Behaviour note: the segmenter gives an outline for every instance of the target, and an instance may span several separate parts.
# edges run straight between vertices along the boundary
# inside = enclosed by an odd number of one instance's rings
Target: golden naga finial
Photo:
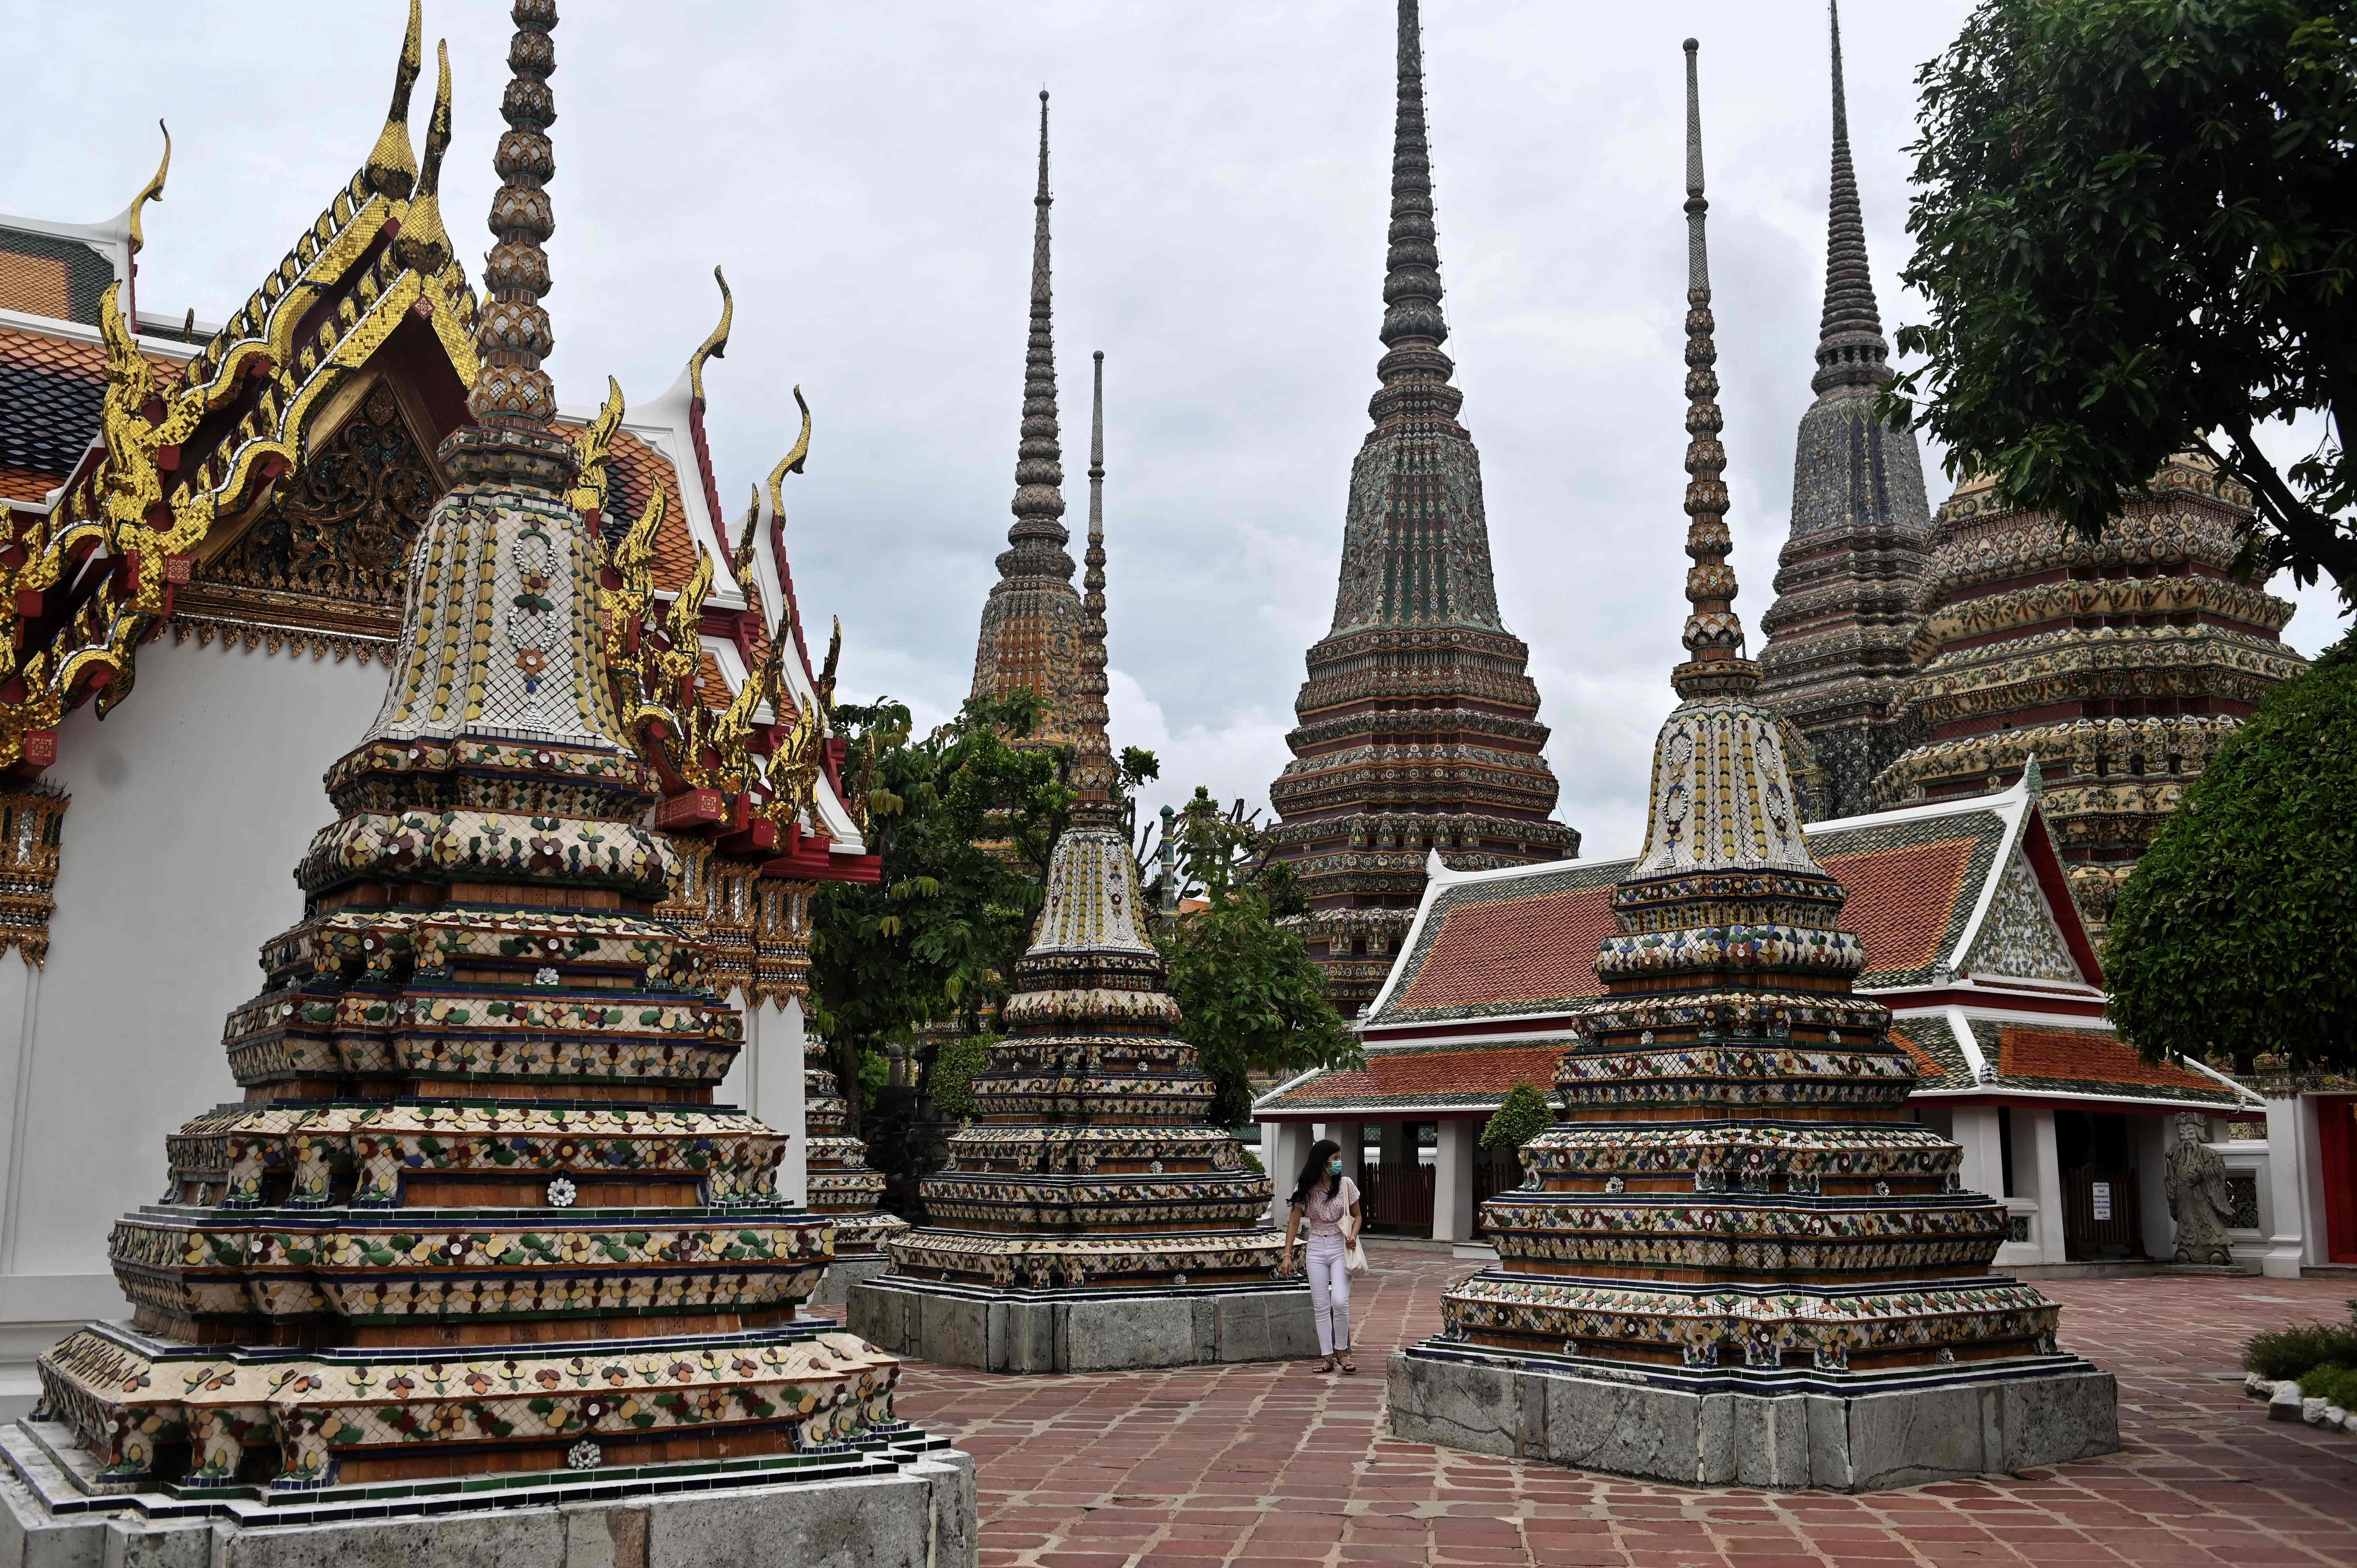
[[[147,201],[163,199],[171,156],[171,143],[167,126],[159,117],[158,125],[164,139],[164,149],[157,169],[145,186],[133,199],[129,212],[129,248],[135,254],[144,248],[144,235],[142,226],[142,209]]]
[[[156,459],[160,449],[184,441],[206,411],[201,396],[161,397],[153,368],[140,351],[121,307],[122,283],[110,284],[100,300],[101,329],[107,351],[106,383],[101,408],[101,435],[108,456],[100,472],[102,524],[110,548],[118,553],[148,553],[154,541],[171,537],[172,531],[160,534],[149,525],[150,514],[164,502],[162,477]],[[142,578],[140,598],[152,597],[159,610],[162,597],[160,578],[151,583]],[[162,405],[161,418],[150,420],[146,410],[156,403]]]
[[[838,615],[833,618],[833,628],[827,650],[815,683],[816,696],[828,727],[831,731],[838,665],[843,639],[840,619]]]
[[[643,602],[652,595],[651,571],[654,555],[653,542],[667,508],[665,492],[659,485],[651,488],[647,506],[615,550],[613,564],[621,581],[620,591]]]
[[[725,356],[733,317],[733,298],[720,266],[716,265],[715,274],[723,299],[723,309],[719,322],[691,357],[689,367],[692,394],[696,401],[703,401],[705,395],[703,380],[704,365],[709,359]]]
[[[446,40],[437,40],[438,77],[436,97],[430,116],[424,162],[415,182],[414,194],[393,245],[395,262],[427,276],[438,273],[452,258],[453,249],[438,209],[438,179],[445,155],[451,141],[451,78]]]
[[[689,678],[697,668],[701,653],[700,613],[715,576],[711,556],[699,552],[697,565],[685,586],[669,608],[664,628],[671,646],[661,657],[661,665],[668,680],[674,682]]]
[[[768,477],[768,492],[773,515],[781,526],[784,514],[781,490],[782,479],[789,473],[802,474],[810,445],[813,424],[811,413],[797,383],[792,390],[792,395],[801,412],[801,427],[797,442]]]
[[[422,14],[419,0],[411,0],[407,30],[396,70],[394,89],[385,124],[364,165],[364,177],[369,189],[392,200],[406,199],[414,187],[417,170],[408,129],[411,93],[421,70]]]
[[[757,596],[754,565],[754,539],[759,518],[759,489],[753,486],[731,561],[732,574],[749,605]]]
[[[575,485],[567,496],[568,504],[580,515],[604,510],[609,488],[608,463],[611,443],[624,415],[625,401],[618,381],[609,375],[608,394],[597,415],[583,429],[576,444],[579,467]],[[659,486],[653,492],[658,502],[662,497]]]

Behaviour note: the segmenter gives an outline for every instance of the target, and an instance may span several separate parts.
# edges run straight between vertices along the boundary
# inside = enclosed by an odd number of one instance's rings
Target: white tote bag
[[[1365,1273],[1369,1265],[1361,1240],[1354,1234],[1346,1251],[1346,1271],[1351,1273]]]

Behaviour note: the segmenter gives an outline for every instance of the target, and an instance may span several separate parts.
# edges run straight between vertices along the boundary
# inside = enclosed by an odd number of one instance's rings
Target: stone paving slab
[[[1936,1564],[2357,1564],[2357,1437],[2267,1421],[2264,1405],[2243,1395],[2234,1357],[2243,1336],[2287,1322],[2343,1316],[2351,1282],[2205,1277],[2041,1281],[2063,1310],[2063,1342],[2118,1376],[2122,1453],[1990,1481],[1953,1482],[1867,1496],[1683,1488],[1443,1451],[1383,1434],[1383,1361],[1390,1350],[1437,1331],[1440,1290],[1477,1264],[1375,1240],[1352,1292],[1361,1374],[1350,1380],[1312,1375],[1305,1362],[1016,1379],[909,1362],[896,1400],[900,1413],[974,1455],[980,1469],[983,1568],[1211,1568],[1216,1564],[1557,1564],[1585,1568],[1925,1568]]]

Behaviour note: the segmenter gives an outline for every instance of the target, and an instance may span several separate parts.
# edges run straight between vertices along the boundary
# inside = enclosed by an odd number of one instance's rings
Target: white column
[[[21,1216],[21,1171],[27,1119],[30,1112],[30,1079],[40,971],[23,961],[20,954],[0,952],[0,1273],[15,1273]]]
[[[2058,1152],[2054,1113],[2050,1109],[2015,1106],[2012,1116],[2017,1184],[2027,1187],[2037,1209],[2032,1221],[2032,1241],[2037,1256],[2020,1261],[2059,1264],[2067,1261],[2066,1205]],[[2016,1202],[2017,1211],[2029,1206]]]
[[[2136,1176],[2139,1203],[2139,1224],[2146,1255],[2165,1262],[2174,1259],[2176,1224],[2169,1209],[2167,1192],[2167,1155],[2175,1140],[2175,1113],[2129,1116],[2130,1143]]]
[[[1361,1122],[1351,1121],[1329,1123],[1327,1134],[1340,1145],[1345,1175],[1356,1182],[1361,1178],[1359,1167],[1363,1156],[1363,1129]]]
[[[787,1159],[780,1178],[781,1191],[795,1206],[807,1206],[809,1155],[805,1075],[807,1028],[802,1000],[790,995],[781,1005],[768,1004],[762,1010],[761,1063],[755,1090],[755,1112],[766,1123],[790,1133]]]
[[[1438,1122],[1433,1230],[1432,1240],[1450,1242],[1470,1240],[1474,1230],[1474,1158],[1480,1122],[1467,1118]]]
[[[2004,1201],[2002,1152],[1997,1107],[1990,1106],[1960,1106],[1953,1109],[1949,1136],[1963,1149],[1958,1182],[1964,1190],[1983,1193]]]
[[[2261,1270],[2266,1277],[2298,1279],[2322,1226],[2321,1202],[2310,1202],[2310,1165],[2318,1164],[2314,1101],[2303,1096],[2266,1097],[2267,1117],[2268,1176],[2272,1191],[2274,1229]],[[2320,1171],[2314,1174],[2320,1184]]]
[[[1286,1220],[1286,1204],[1301,1165],[1306,1161],[1312,1140],[1312,1124],[1297,1122],[1264,1122],[1263,1148],[1272,1152],[1263,1155],[1275,1188],[1269,1217],[1270,1222],[1281,1227]]]

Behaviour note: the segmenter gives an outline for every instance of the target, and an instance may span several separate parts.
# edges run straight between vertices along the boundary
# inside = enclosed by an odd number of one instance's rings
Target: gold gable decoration
[[[464,386],[479,374],[473,341],[476,302],[462,268],[443,253],[425,274],[401,263],[391,242],[413,207],[364,167],[354,175],[224,328],[188,363],[178,389],[167,391],[141,350],[113,285],[102,299],[101,326],[109,356],[101,434],[104,454],[77,475],[48,513],[16,512],[0,525],[0,770],[36,770],[54,759],[54,729],[67,712],[95,693],[102,715],[132,690],[136,649],[171,611],[171,586],[188,581],[196,557],[221,524],[250,515],[281,478],[310,460],[317,416],[406,319],[424,319]]]

